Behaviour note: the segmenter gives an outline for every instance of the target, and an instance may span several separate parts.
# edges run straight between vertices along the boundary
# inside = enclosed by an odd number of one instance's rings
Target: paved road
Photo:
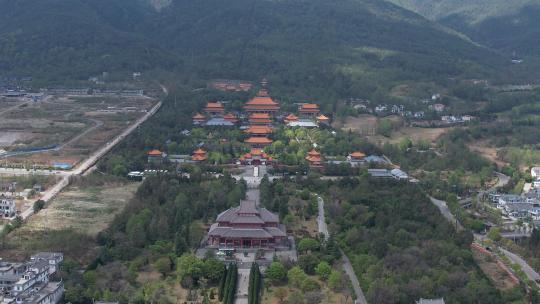
[[[247,304],[248,302],[248,298],[249,282],[250,268],[244,269],[240,269],[239,267],[238,272],[237,290],[234,303],[237,304]]]
[[[367,301],[363,292],[361,288],[358,280],[351,263],[350,261],[344,252],[340,249],[342,256],[343,264],[343,268],[346,273],[351,281],[354,290],[357,297],[355,304],[367,304]]]
[[[535,282],[540,281],[540,276],[533,268],[529,266],[527,262],[519,256],[505,249],[501,248],[500,249],[502,253],[507,257],[514,263],[519,265],[523,271],[527,276],[530,280]],[[536,285],[540,286],[537,282]]]
[[[437,206],[441,214],[451,223],[456,226],[456,228],[460,231],[464,229],[463,227],[451,212],[448,207],[446,202],[441,200],[436,199],[432,197],[429,197],[432,203],[436,206]]]
[[[318,223],[318,232],[324,234],[326,240],[327,239],[329,238],[329,233],[325,218],[324,201],[321,196],[317,196],[318,210],[318,215],[317,219]]]
[[[344,252],[340,249],[342,256],[343,268],[345,272],[348,276],[350,280],[357,298],[355,304],[367,304],[367,301],[363,292],[361,288],[357,277],[350,261]],[[318,231],[324,234],[327,239],[329,236],[329,232],[325,220],[324,202],[323,198],[317,195],[318,209],[318,216],[317,220],[318,224]]]

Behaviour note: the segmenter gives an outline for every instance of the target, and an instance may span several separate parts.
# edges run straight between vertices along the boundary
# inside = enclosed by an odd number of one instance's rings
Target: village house
[[[57,271],[63,260],[63,254],[51,252],[41,252],[32,256],[30,260],[22,263],[13,263],[4,261],[0,259],[0,289],[2,292],[0,295],[0,303],[5,304],[55,304],[61,301],[64,291],[63,281],[53,281],[51,278]]]
[[[0,194],[0,218],[12,218],[16,213],[16,206],[15,202],[12,198],[7,196],[3,194]]]
[[[270,127],[265,125],[252,125],[248,127],[244,132],[252,136],[257,136],[266,137],[270,135],[273,131],[274,130]]]
[[[436,103],[438,104],[430,105],[429,108],[430,109],[436,112],[443,112],[445,110],[446,106],[444,104]]]
[[[257,113],[266,113],[271,115],[275,115],[279,111],[280,107],[279,104],[270,97],[266,89],[261,89],[256,96],[251,99],[244,105],[244,109],[248,114]]]
[[[212,224],[209,230],[206,245],[211,248],[228,249],[234,248],[239,249],[262,248],[274,249],[281,247],[289,247],[285,226],[279,223],[279,217],[273,213],[264,208],[257,206],[256,202],[248,200],[244,200],[240,202],[240,206],[231,208],[223,212],[217,216],[216,223]]]
[[[530,171],[530,173],[533,179],[540,179],[540,167],[538,166],[534,167],[532,167]]]
[[[322,166],[322,157],[320,153],[314,149],[310,150],[305,158],[309,165],[313,167],[318,167]]]

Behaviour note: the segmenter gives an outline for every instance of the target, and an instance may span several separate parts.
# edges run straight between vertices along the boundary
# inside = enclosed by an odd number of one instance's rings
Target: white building
[[[531,175],[533,179],[540,179],[540,167],[536,166],[538,167],[532,167],[531,170]]]
[[[0,198],[0,218],[10,218],[16,215],[16,207],[15,202],[12,198],[8,197],[1,193]]]

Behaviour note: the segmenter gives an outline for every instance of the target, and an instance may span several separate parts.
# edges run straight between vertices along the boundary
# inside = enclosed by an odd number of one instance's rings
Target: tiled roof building
[[[244,110],[249,113],[276,113],[280,108],[279,104],[271,98],[268,94],[267,90],[261,89],[257,95],[247,102],[244,106]]]
[[[321,154],[314,149],[312,149],[305,158],[309,163],[310,166],[321,166],[322,162],[322,158]]]
[[[279,217],[266,209],[258,207],[254,201],[241,201],[240,206],[229,209],[218,215],[215,223],[210,228],[208,235],[208,241],[207,245],[222,248],[274,248],[285,244],[287,238],[285,226],[279,223]]]

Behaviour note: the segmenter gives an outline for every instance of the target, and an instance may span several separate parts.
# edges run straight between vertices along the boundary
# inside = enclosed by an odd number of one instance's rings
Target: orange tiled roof
[[[313,149],[307,153],[309,154],[307,155],[314,156],[320,156],[320,153],[314,149]]]
[[[252,134],[267,134],[272,133],[272,128],[271,128],[267,126],[256,125],[252,125],[244,132]]]
[[[286,117],[285,116],[285,120],[290,121],[294,121],[298,120],[298,117],[295,115],[291,113]]]
[[[318,116],[317,119],[318,120],[328,120],[330,119],[326,116],[322,114]]]
[[[195,113],[197,114],[193,115],[193,119],[196,120],[206,119],[205,118],[205,116],[199,113]]]
[[[270,115],[267,113],[254,113],[249,116],[249,119],[270,119]]]
[[[153,156],[161,156],[162,154],[162,152],[160,150],[154,149],[150,151],[146,154]]]
[[[200,148],[199,148],[192,153],[194,154],[206,154],[206,151]]]
[[[366,156],[364,153],[357,151],[353,152],[349,155],[353,158],[362,158]]]
[[[320,107],[316,104],[309,103],[305,104],[302,104],[300,107],[301,110],[318,110],[319,108]]]
[[[205,110],[215,110],[219,111],[224,110],[223,104],[219,102],[208,102],[205,108]]]
[[[274,107],[278,106],[278,103],[276,102],[271,98],[266,90],[260,90],[258,94],[246,103],[245,107],[254,106],[267,106]]]
[[[266,137],[251,137],[245,140],[246,143],[261,144],[268,144],[272,143],[272,140]]]
[[[207,159],[207,156],[206,155],[202,155],[196,154],[192,156],[192,160],[195,161],[203,161]]]

